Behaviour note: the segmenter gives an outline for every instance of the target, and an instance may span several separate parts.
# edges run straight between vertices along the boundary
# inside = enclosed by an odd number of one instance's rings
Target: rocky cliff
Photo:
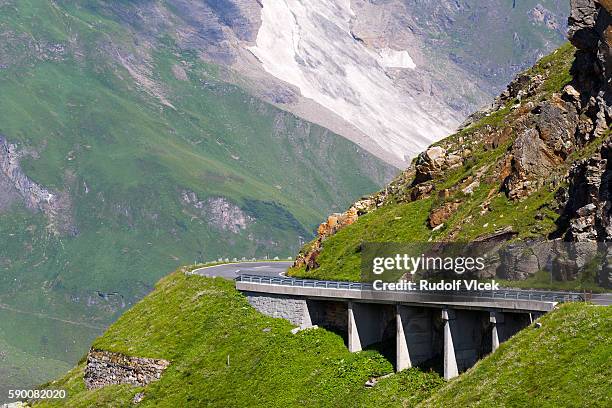
[[[472,115],[457,133],[428,148],[413,161],[412,165],[382,191],[356,202],[346,213],[334,215],[319,228],[319,237],[301,251],[295,262],[295,270],[313,271],[337,254],[339,243],[348,245],[350,232],[335,238],[339,231],[362,228],[362,241],[395,240],[405,235],[393,224],[411,216],[415,222],[410,226],[420,232],[402,239],[428,241],[479,240],[501,235],[505,238],[552,239],[581,242],[612,241],[611,212],[612,206],[610,164],[612,104],[610,89],[611,3],[606,1],[575,1],[571,2],[571,15],[569,19],[569,44],[542,59],[532,68],[518,75],[491,106]],[[393,220],[384,214],[395,212]],[[384,219],[386,228],[378,225]],[[333,248],[326,253],[326,246]]]
[[[574,66],[576,89],[572,94],[572,101],[578,112],[580,118],[576,131],[577,137],[585,144],[595,138],[606,138],[602,144],[590,157],[575,162],[568,173],[569,185],[562,216],[563,227],[567,227],[566,238],[575,241],[612,241],[612,195],[611,152],[612,142],[609,136],[609,127],[612,116],[612,2],[607,0],[595,1],[573,0],[570,21],[570,40],[578,49]]]

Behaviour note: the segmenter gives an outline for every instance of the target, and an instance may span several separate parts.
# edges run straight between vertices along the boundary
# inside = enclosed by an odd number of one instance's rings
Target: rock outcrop
[[[429,148],[424,152],[418,155],[415,165],[416,171],[414,182],[415,185],[431,180],[442,173],[443,171],[460,167],[463,163],[463,157],[455,153],[448,153],[443,147],[436,145]]]
[[[550,178],[563,163],[575,147],[575,131],[578,121],[578,115],[573,105],[560,99],[557,95],[553,95],[552,101],[545,101],[537,107],[525,117],[525,128],[518,136],[512,146],[510,154],[511,165],[510,174],[506,179],[503,187],[510,199],[520,199],[529,195],[540,188],[546,183],[550,182]]]
[[[85,384],[88,389],[95,389],[104,387],[109,385],[128,384],[136,386],[143,386],[160,379],[163,372],[170,364],[168,360],[135,357],[131,357],[118,353],[92,349],[88,353],[84,377]]]
[[[197,211],[197,214],[192,214],[193,217],[202,218],[211,226],[220,231],[225,231],[237,234],[244,230],[254,222],[254,218],[246,214],[240,207],[223,197],[211,197],[205,200],[200,200],[195,192],[189,191],[183,191],[181,194],[181,199],[184,205],[188,206]]]
[[[329,216],[327,220],[318,227],[317,232],[317,238],[311,243],[307,249],[300,252],[297,257],[294,263],[294,267],[300,267],[304,266],[307,271],[318,267],[316,260],[321,250],[323,241],[328,237],[334,234],[341,229],[356,222],[359,215],[359,210],[363,213],[370,211],[375,204],[375,199],[365,199],[356,203],[344,213],[336,213]]]
[[[569,177],[570,183],[563,214],[560,221],[567,230],[565,237],[568,241],[584,242],[589,241],[599,241],[608,242],[612,241],[612,140],[608,139],[592,157],[576,162],[571,168]]]
[[[532,69],[518,75],[492,105],[472,115],[462,126],[459,133],[431,146],[414,160],[411,166],[382,191],[357,202],[343,215],[348,222],[342,222],[336,214],[320,227],[318,238],[301,252],[294,266],[318,267],[316,260],[322,250],[325,240],[360,216],[387,204],[395,204],[433,197],[433,203],[427,222],[432,231],[440,229],[462,205],[477,193],[485,197],[479,204],[481,217],[490,211],[493,199],[502,193],[517,207],[536,192],[559,191],[556,201],[547,203],[546,207],[559,213],[558,230],[551,233],[542,231],[543,238],[562,238],[568,241],[612,241],[610,154],[612,143],[609,135],[612,116],[611,80],[612,76],[612,1],[572,0],[569,22],[569,39],[576,48],[564,47]],[[472,214],[456,222],[445,235],[445,239],[452,241],[462,229],[473,223],[478,215]],[[535,273],[538,265],[532,262],[530,266],[507,278],[523,279]],[[466,169],[456,183],[447,186],[448,180],[462,174],[462,169]],[[479,151],[479,160],[474,157],[474,151]],[[496,152],[484,161],[488,152]],[[534,18],[541,15],[537,9]],[[536,228],[531,233],[541,233]]]
[[[586,131],[590,131],[592,136],[600,136],[608,130],[612,111],[612,90],[611,86],[612,72],[612,5],[610,1],[580,0],[571,0],[572,8],[569,20],[569,39],[578,49],[573,71],[575,86],[578,92],[574,94],[574,101],[580,110],[589,120],[589,126],[585,125]]]
[[[578,131],[579,136],[582,140],[587,141],[609,133],[609,128],[612,117],[612,1],[573,0],[570,18],[570,40],[578,49],[574,69],[577,91],[572,92],[573,101],[579,110],[581,118]],[[611,165],[612,139],[608,137],[591,157],[575,162],[569,172],[569,188],[560,222],[561,226],[568,229],[565,235],[566,240],[581,242],[590,241],[612,241],[612,185]]]
[[[27,152],[19,150],[18,146],[11,143],[0,134],[0,193],[6,193],[6,195],[0,198],[0,210],[9,206],[15,202],[22,201],[25,207],[33,211],[40,211],[44,213],[48,220],[47,230],[54,235],[77,235],[78,231],[74,223],[72,213],[72,201],[67,191],[55,192],[47,189],[32,181],[23,171],[20,166],[20,160]]]

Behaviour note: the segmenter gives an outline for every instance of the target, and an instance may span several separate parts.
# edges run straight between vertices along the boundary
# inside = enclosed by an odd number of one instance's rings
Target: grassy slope
[[[2,350],[2,354],[0,354],[0,377],[4,379],[0,387],[0,393],[3,403],[9,389],[18,389],[22,388],[24,384],[28,384],[34,381],[39,383],[47,381],[51,377],[58,376],[70,369],[70,365],[64,361],[45,358],[35,354],[26,352],[14,347],[6,342],[0,337],[0,350]]]
[[[612,405],[612,308],[578,304],[569,304],[539,319],[543,326],[539,329],[532,327],[526,329],[501,346],[497,352],[483,360],[457,379],[452,381],[421,405],[428,407],[552,407],[608,407]]]
[[[359,280],[360,266],[359,246],[363,242],[412,242],[443,241],[458,228],[458,232],[452,240],[465,241],[510,225],[521,237],[540,236],[556,229],[555,219],[559,218],[552,205],[557,188],[543,188],[518,203],[509,199],[500,190],[500,181],[488,182],[487,178],[495,180],[495,169],[492,165],[485,174],[484,180],[471,196],[465,196],[459,190],[446,200],[460,199],[462,204],[445,223],[442,229],[433,232],[427,225],[428,216],[431,210],[440,206],[443,202],[434,192],[433,197],[406,203],[390,203],[362,217],[355,223],[343,229],[323,242],[323,250],[317,260],[321,267],[308,272],[303,269],[296,269],[289,272],[294,276],[347,280]],[[569,72],[573,59],[574,47],[568,43],[552,54],[541,59],[534,67],[526,72],[530,75],[544,74],[546,78],[540,93],[528,99],[536,102],[550,97],[553,92],[559,92],[572,78]],[[509,141],[489,150],[481,143],[470,146],[473,150],[471,157],[461,168],[447,172],[435,181],[438,192],[458,184],[489,164],[497,161],[504,156],[510,146]],[[453,142],[461,138],[467,141],[478,132],[486,128],[489,133],[502,127],[512,118],[513,112],[510,104],[466,129],[438,143]],[[574,158],[584,157],[593,152],[593,145],[576,154]],[[589,289],[592,285],[588,282],[577,282],[573,289]],[[483,216],[481,205],[488,197],[492,198],[488,209]],[[541,286],[547,284],[536,279],[523,284],[529,286]]]
[[[40,323],[41,315],[76,321],[85,320],[96,326],[104,326],[121,311],[149,291],[153,283],[168,270],[190,262],[237,256],[289,255],[299,246],[299,236],[308,238],[318,218],[377,186],[390,168],[342,138],[270,106],[217,79],[217,68],[200,62],[190,50],[177,50],[170,38],[154,50],[148,71],[177,110],[166,107],[132,80],[131,75],[104,51],[111,41],[128,49],[136,46],[130,32],[113,19],[97,15],[71,2],[0,1],[0,32],[4,35],[0,50],[0,132],[12,142],[39,152],[39,158],[25,157],[20,161],[29,178],[55,191],[70,191],[78,237],[55,237],[46,232],[47,219],[18,207],[0,217],[0,302],[22,312],[19,318],[0,308],[2,326],[16,330],[0,333],[3,343],[32,354],[32,360],[51,356],[72,364],[101,329],[57,329],[55,320]],[[215,230],[192,208],[184,208],[179,196],[183,189],[196,192],[201,200],[221,194],[258,221],[239,235]],[[180,82],[170,71],[174,64],[184,64],[189,80]],[[48,58],[50,44],[63,44],[67,51],[59,58]],[[123,299],[113,303],[102,300],[95,292],[119,292]],[[33,336],[16,329],[20,320],[23,327],[40,326],[40,335]],[[23,386],[40,380],[36,377],[22,382]],[[7,360],[0,360],[0,369],[7,368]]]
[[[374,350],[352,354],[348,352],[340,336],[322,329],[305,331],[293,336],[290,332],[292,326],[284,320],[265,317],[254,310],[242,295],[233,288],[233,282],[185,275],[179,271],[160,281],[154,292],[121,317],[105,334],[94,342],[93,347],[135,355],[170,359],[172,363],[161,380],[146,387],[142,406],[222,406],[226,407],[263,406],[296,406],[363,407],[386,406],[391,402],[396,406],[413,406],[443,382],[437,374],[411,370],[383,381],[373,389],[364,388],[364,383],[369,377],[392,372],[392,365]],[[73,407],[106,406],[125,406],[140,389],[127,386],[114,386],[86,392],[82,378],[84,368],[82,363],[66,376],[48,386],[68,389],[69,400],[54,405],[68,404]],[[54,406],[49,402],[40,406]]]
[[[411,407],[420,403],[423,407],[521,407],[525,406],[556,407],[608,406],[612,396],[609,392],[612,352],[609,345],[612,340],[612,308],[570,303],[541,318],[542,328],[527,328],[502,345],[498,351],[482,360],[465,374],[443,386],[443,380],[436,374],[412,369],[382,380],[372,390],[362,386],[369,376],[383,374],[392,371],[391,364],[374,350],[350,354],[339,335],[320,329],[290,335],[291,325],[284,320],[265,317],[250,307],[245,298],[234,289],[231,281],[183,275],[180,271],[160,280],[155,291],[123,316],[101,337],[94,342],[93,347],[134,355],[169,359],[173,362],[160,380],[145,387],[113,386],[93,391],[85,390],[82,377],[84,366],[82,362],[64,377],[41,387],[66,389],[70,399],[60,402],[46,401],[36,406],[106,407],[127,406],[136,393],[145,391],[143,406],[222,406],[227,407],[260,406],[399,407]]]

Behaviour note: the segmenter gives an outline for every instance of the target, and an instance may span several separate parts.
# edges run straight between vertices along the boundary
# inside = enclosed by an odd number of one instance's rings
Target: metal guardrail
[[[490,299],[527,300],[555,302],[585,301],[588,294],[573,292],[559,292],[513,289],[505,289],[496,291],[470,291],[466,290],[460,291],[427,291],[415,290],[410,292],[425,294],[450,294],[485,298]],[[243,274],[234,279],[238,282],[244,282],[268,285],[279,285],[297,287],[353,290],[368,291],[374,290],[371,283],[303,279],[286,277],[270,277],[258,275]]]

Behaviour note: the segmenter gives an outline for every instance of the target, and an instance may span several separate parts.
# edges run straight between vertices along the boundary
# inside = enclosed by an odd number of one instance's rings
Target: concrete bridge
[[[198,274],[236,279],[236,288],[245,294],[253,307],[269,316],[283,318],[302,328],[318,326],[337,332],[344,337],[350,352],[356,352],[373,345],[387,344],[393,351],[396,371],[436,361],[441,362],[445,378],[450,379],[472,366],[481,358],[497,349],[499,345],[544,313],[551,311],[558,302],[584,300],[581,294],[562,292],[507,290],[480,292],[471,291],[455,292],[377,291],[368,283],[323,281],[289,278],[282,275],[283,266],[273,263],[268,269],[262,264],[241,264],[222,268],[194,271]]]

